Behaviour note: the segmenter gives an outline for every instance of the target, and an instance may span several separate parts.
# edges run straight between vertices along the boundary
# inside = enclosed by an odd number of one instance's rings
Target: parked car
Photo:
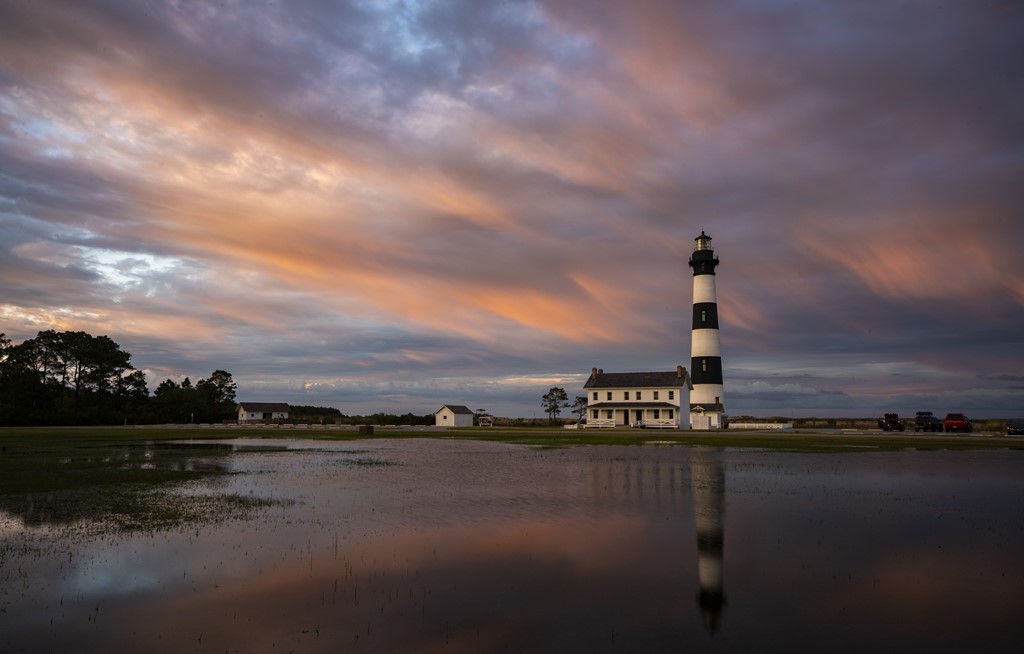
[[[943,431],[943,421],[934,416],[931,411],[918,411],[914,419],[914,432],[925,431],[932,431],[939,432]]]
[[[879,427],[884,431],[904,431],[905,427],[904,423],[895,412],[885,413],[882,418],[879,419]]]
[[[971,421],[962,413],[948,413],[945,418],[944,423],[944,431],[949,432],[961,431],[964,432],[973,432],[973,427]]]
[[[1019,435],[1024,434],[1024,420],[1015,420],[1017,421],[1012,421],[1007,424],[1006,431],[1007,435]]]

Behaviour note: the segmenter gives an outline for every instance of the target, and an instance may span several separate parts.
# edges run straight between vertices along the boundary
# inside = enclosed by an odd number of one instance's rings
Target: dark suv
[[[939,432],[943,431],[943,421],[935,417],[931,411],[918,411],[914,419],[914,432],[925,431],[932,431]]]
[[[972,432],[973,428],[972,424],[968,418],[962,413],[947,413],[944,423],[944,428],[946,432],[953,432],[957,431],[968,432]]]

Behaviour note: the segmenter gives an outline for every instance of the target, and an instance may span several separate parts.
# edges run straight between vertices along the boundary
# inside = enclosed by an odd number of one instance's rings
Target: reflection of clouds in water
[[[121,595],[128,595],[141,591],[156,588],[161,585],[160,575],[152,568],[134,561],[116,548],[103,549],[104,556],[102,560],[93,559],[86,563],[78,566],[69,577],[67,583],[67,591],[94,596],[114,597]]]
[[[0,535],[5,535],[19,533],[24,527],[21,519],[5,511],[0,510]]]

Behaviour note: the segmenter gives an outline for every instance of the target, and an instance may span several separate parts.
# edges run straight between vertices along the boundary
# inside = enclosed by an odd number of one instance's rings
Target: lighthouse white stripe
[[[692,331],[691,352],[691,357],[706,356],[721,356],[719,332],[717,329],[697,329]]]
[[[724,403],[724,386],[721,384],[695,384],[690,399],[691,404],[710,404],[715,403],[715,398],[718,398],[719,403]]]
[[[703,302],[716,302],[715,276],[711,275],[698,275],[694,277],[693,302],[695,304]]]

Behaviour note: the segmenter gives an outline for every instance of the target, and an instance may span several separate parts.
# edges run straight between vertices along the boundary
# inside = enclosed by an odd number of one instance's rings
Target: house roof
[[[685,368],[680,366],[675,371],[659,372],[636,372],[606,373],[602,370],[594,369],[589,379],[583,386],[587,389],[652,388],[671,388],[682,387],[688,383],[689,375]]]
[[[239,402],[239,407],[247,411],[254,412],[289,412],[289,405],[286,403],[270,403],[248,402]]]
[[[475,415],[473,411],[467,407],[463,405],[445,405],[435,412],[435,415],[446,408],[450,410],[455,414],[462,414]]]

